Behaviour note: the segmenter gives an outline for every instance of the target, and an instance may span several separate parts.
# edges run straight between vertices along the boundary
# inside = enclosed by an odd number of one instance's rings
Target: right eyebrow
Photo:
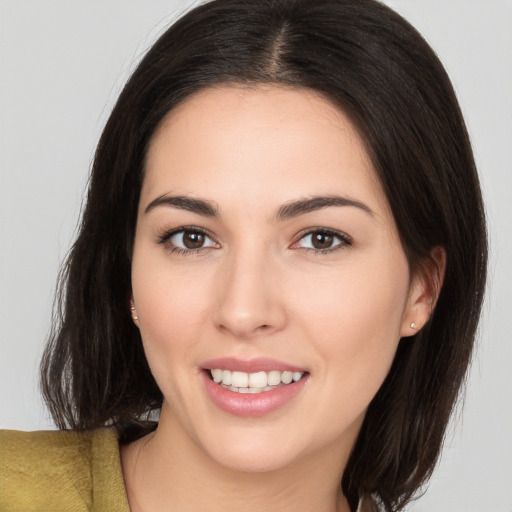
[[[331,195],[329,196],[314,196],[309,198],[288,203],[279,208],[276,214],[277,220],[282,220],[298,216],[307,213],[329,207],[355,207],[363,211],[373,217],[374,213],[365,203],[343,196]]]
[[[145,214],[158,207],[162,206],[175,208],[189,211],[207,217],[218,217],[218,207],[214,204],[204,200],[192,198],[184,196],[171,196],[164,194],[151,201],[144,211]]]

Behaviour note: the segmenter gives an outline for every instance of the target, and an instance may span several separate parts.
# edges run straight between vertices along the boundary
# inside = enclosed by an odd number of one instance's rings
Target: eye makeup
[[[190,255],[194,254],[199,255],[210,249],[216,249],[220,248],[220,244],[216,242],[212,234],[203,228],[196,226],[182,226],[166,231],[158,237],[156,243],[164,246],[170,253],[182,256]],[[322,227],[314,227],[303,231],[296,237],[290,248],[294,250],[302,249],[315,254],[328,254],[341,249],[345,249],[352,245],[352,238],[340,231]]]

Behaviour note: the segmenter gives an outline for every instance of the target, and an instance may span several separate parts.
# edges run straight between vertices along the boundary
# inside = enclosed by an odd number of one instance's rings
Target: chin
[[[257,444],[241,441],[238,443],[234,443],[226,448],[218,444],[215,448],[211,447],[207,451],[209,455],[216,463],[225,468],[232,471],[244,473],[260,473],[271,472],[281,470],[292,465],[297,459],[297,452],[289,450],[278,449],[275,445],[271,447],[271,443],[265,443]]]

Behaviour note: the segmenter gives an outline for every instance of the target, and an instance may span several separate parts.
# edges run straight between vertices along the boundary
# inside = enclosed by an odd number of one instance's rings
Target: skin
[[[266,511],[349,511],[348,505],[338,486],[368,405],[389,371],[400,338],[411,335],[427,321],[433,300],[422,276],[411,276],[390,209],[358,133],[345,114],[315,92],[274,86],[248,88],[225,86],[201,91],[170,112],[155,134],[150,145],[138,212],[132,272],[133,302],[148,362],[165,399],[157,432],[122,449],[121,457],[131,511],[238,511],[262,507]],[[206,394],[200,370],[205,360],[229,356],[244,360],[267,356],[307,370],[310,377],[300,394],[284,406],[258,418],[244,418],[219,410]],[[282,218],[275,214],[285,205],[316,196],[340,196],[359,205],[328,206]],[[179,252],[180,234],[159,243],[165,233],[185,226],[203,228],[209,235],[200,251]],[[201,199],[215,207],[216,217],[165,204],[147,207],[162,195]],[[306,232],[312,228],[335,231],[330,247],[315,251]]]

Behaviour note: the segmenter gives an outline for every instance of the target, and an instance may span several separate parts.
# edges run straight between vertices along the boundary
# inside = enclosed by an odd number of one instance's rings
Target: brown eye
[[[339,249],[352,244],[351,238],[340,232],[336,232],[329,230],[317,229],[303,235],[300,240],[296,243],[296,247],[312,250],[322,253],[328,253],[337,249]]]
[[[178,250],[194,252],[205,248],[218,246],[207,234],[202,232],[202,231],[190,229],[181,229],[183,230],[176,231],[169,235],[164,236],[160,243],[165,243],[170,242],[170,244],[174,249]]]
[[[312,234],[311,239],[312,246],[316,249],[328,249],[332,247],[334,236],[330,234],[319,232]]]
[[[186,248],[191,249],[197,249],[202,247],[205,241],[205,235],[201,233],[195,232],[184,232],[182,240],[183,240],[183,244]]]

